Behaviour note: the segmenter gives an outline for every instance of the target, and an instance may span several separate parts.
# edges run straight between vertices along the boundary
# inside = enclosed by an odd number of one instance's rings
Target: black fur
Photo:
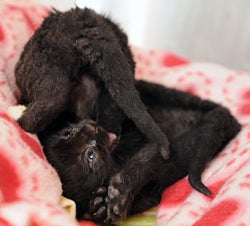
[[[110,149],[109,138],[107,132],[90,120],[75,121],[71,116],[61,115],[55,122],[44,131],[38,134],[41,141],[44,147],[44,151],[48,160],[57,171],[63,184],[63,191],[64,195],[73,199],[76,200],[78,212],[86,211],[90,197],[94,189],[102,185],[110,175],[112,172],[113,161],[110,154]],[[89,159],[93,153],[95,158],[93,160]],[[69,119],[66,122],[65,119]]]
[[[210,191],[201,181],[201,175],[208,161],[212,159],[240,130],[240,125],[227,109],[217,104],[180,91],[141,81],[137,81],[136,86],[143,102],[147,107],[149,112],[165,134],[168,134],[171,144],[169,161],[164,160],[156,150],[158,146],[149,140],[136,126],[132,120],[128,118],[123,122],[121,135],[112,149],[110,145],[107,132],[93,123],[79,122],[72,125],[70,130],[77,128],[78,133],[74,133],[65,141],[60,134],[66,129],[61,123],[53,124],[39,135],[47,158],[57,170],[62,180],[64,195],[76,201],[78,218],[88,217],[96,222],[105,223],[114,223],[126,217],[130,214],[141,212],[157,204],[160,200],[162,191],[168,186],[187,175],[192,186],[199,191],[206,195],[211,195]],[[84,148],[92,140],[98,140],[94,151],[95,159],[91,168],[86,162],[87,155],[85,154],[85,165],[77,159],[89,149]],[[64,124],[73,117],[61,116]],[[86,132],[86,126],[92,126],[91,132]],[[95,134],[95,126],[100,131]]]
[[[22,116],[18,121],[21,126],[28,132],[36,133],[41,131],[56,118],[62,112],[67,111],[75,115],[80,119],[91,118],[107,130],[112,132],[119,133],[121,125],[125,116],[133,120],[142,133],[146,135],[150,141],[159,145],[159,149],[163,157],[167,159],[169,154],[167,137],[162,132],[153,120],[140,99],[134,83],[134,72],[135,64],[127,41],[127,37],[119,27],[109,19],[87,8],[83,9],[77,8],[63,13],[56,11],[50,14],[44,21],[40,27],[26,45],[15,70],[16,80],[22,94],[22,102],[27,104],[27,108]]]

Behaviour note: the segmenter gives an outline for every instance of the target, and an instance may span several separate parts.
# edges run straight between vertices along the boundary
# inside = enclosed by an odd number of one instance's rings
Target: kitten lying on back
[[[150,113],[165,134],[168,134],[171,145],[169,161],[164,160],[159,153],[154,151],[156,147],[154,143],[150,143],[147,138],[135,125],[132,120],[127,118],[122,125],[121,135],[114,144],[110,142],[109,133],[92,121],[86,120],[73,122],[71,116],[62,116],[58,119],[58,123],[53,124],[39,135],[46,155],[49,161],[56,169],[62,181],[65,196],[74,200],[77,205],[77,215],[79,219],[86,217],[101,223],[114,223],[126,217],[130,214],[141,212],[159,203],[162,191],[168,186],[187,175],[192,186],[199,191],[206,195],[211,195],[210,191],[201,181],[201,175],[208,161],[212,159],[240,130],[240,125],[227,109],[210,101],[203,100],[189,94],[138,80],[136,84],[143,102],[147,107]]]

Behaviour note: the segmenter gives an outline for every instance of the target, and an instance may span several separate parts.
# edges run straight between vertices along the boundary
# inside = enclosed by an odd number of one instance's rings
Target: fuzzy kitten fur
[[[163,190],[180,179],[187,175],[190,183],[194,188],[206,195],[211,195],[210,191],[201,181],[201,175],[207,163],[222,150],[227,143],[239,132],[240,126],[238,122],[225,107],[210,101],[202,100],[198,97],[179,91],[143,81],[136,81],[136,87],[144,104],[163,132],[168,135],[170,143],[170,158],[165,161],[157,150],[157,144],[149,141],[132,120],[127,117],[123,122],[121,132],[115,143],[110,144],[108,132],[92,120],[78,120],[69,115],[62,115],[44,131],[38,134],[49,162],[55,167],[62,181],[65,196],[74,200],[77,205],[77,219],[87,218],[102,224],[115,223],[131,214],[141,212],[159,203]]]
[[[15,69],[16,82],[21,92],[21,104],[27,105],[27,108],[18,122],[26,131],[33,133],[39,132],[46,128],[61,113],[66,111],[82,119],[91,118],[108,131],[119,134],[123,121],[125,117],[132,119],[139,129],[143,133],[153,142],[158,145],[157,151],[160,151],[162,156],[167,160],[169,153],[169,143],[166,135],[162,133],[159,127],[154,121],[148,112],[140,99],[135,86],[134,76],[135,72],[135,65],[131,51],[128,45],[127,36],[119,27],[107,17],[100,15],[89,9],[84,9],[76,8],[65,12],[53,11],[45,20],[26,44]]]

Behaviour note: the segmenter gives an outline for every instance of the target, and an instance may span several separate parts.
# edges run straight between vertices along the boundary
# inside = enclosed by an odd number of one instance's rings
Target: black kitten
[[[114,223],[126,217],[130,214],[141,212],[159,203],[162,192],[165,188],[187,175],[192,186],[199,191],[206,195],[211,195],[210,191],[201,181],[201,175],[208,161],[212,159],[240,130],[240,125],[227,109],[210,101],[203,100],[189,94],[138,80],[136,86],[145,105],[164,133],[169,135],[171,145],[169,161],[164,160],[159,153],[154,151],[156,147],[155,143],[150,143],[145,135],[141,133],[132,120],[127,118],[122,125],[121,135],[114,144],[110,146],[110,140],[107,132],[92,122],[82,121],[66,126],[60,124],[61,128],[56,125],[54,130],[49,129],[44,131],[40,136],[48,160],[57,170],[62,180],[64,195],[76,201],[77,207],[77,217],[80,219],[87,216],[96,222],[105,223]],[[62,117],[64,123],[72,117]]]
[[[167,137],[161,131],[147,111],[140,99],[134,83],[134,72],[135,64],[128,44],[127,37],[119,27],[109,19],[86,8],[84,9],[76,8],[63,13],[56,11],[51,13],[44,21],[31,38],[26,45],[16,66],[15,74],[17,84],[22,92],[22,104],[26,104],[27,108],[22,116],[18,121],[21,126],[28,132],[36,133],[41,131],[49,124],[55,120],[60,113],[67,111],[82,119],[86,118],[90,118],[109,131],[118,134],[124,118],[129,117],[137,126],[149,139],[149,140],[158,144],[163,157],[167,159],[169,154]]]
[[[82,213],[87,213],[90,198],[94,190],[106,183],[108,178],[115,173],[117,166],[111,154],[111,152],[114,146],[112,143],[114,141],[113,134],[109,134],[106,130],[99,126],[93,121],[89,119],[78,121],[73,115],[65,114],[61,114],[55,122],[47,127],[47,129],[39,133],[38,136],[44,148],[45,155],[50,163],[57,171],[62,182],[63,190],[64,195],[76,201],[78,215],[84,216]]]

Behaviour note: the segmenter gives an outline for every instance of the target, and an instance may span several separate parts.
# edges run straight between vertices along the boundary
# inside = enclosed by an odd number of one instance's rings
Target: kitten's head
[[[104,183],[111,175],[114,169],[114,162],[111,155],[111,139],[108,132],[91,120],[84,120],[79,122],[71,123],[59,120],[49,128],[42,132],[39,137],[44,148],[45,155],[50,163],[57,171],[62,182],[63,192],[65,196],[74,200],[77,204],[80,203],[79,209],[84,212],[91,197],[93,191]]]

